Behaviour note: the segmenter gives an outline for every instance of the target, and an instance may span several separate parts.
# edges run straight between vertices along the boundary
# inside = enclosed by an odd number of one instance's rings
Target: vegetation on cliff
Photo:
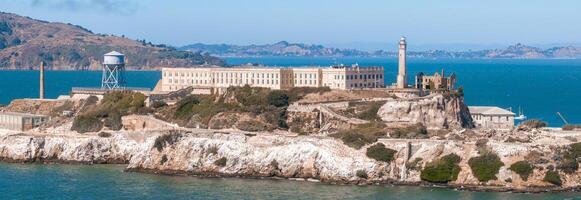
[[[519,161],[511,165],[509,169],[513,171],[518,174],[521,178],[522,180],[527,181],[529,176],[533,173],[533,166],[527,161]]]
[[[388,163],[392,161],[394,156],[397,152],[397,151],[392,149],[386,148],[384,144],[382,143],[378,143],[374,145],[373,145],[368,148],[367,149],[366,153],[367,157],[372,158],[378,161],[388,162]]]
[[[546,174],[544,178],[543,177],[543,181],[548,182],[555,185],[560,186],[562,185],[562,182],[560,174],[557,171],[549,170]]]
[[[559,169],[566,173],[571,174],[577,172],[579,169],[579,162],[581,158],[581,143],[573,143],[572,145],[571,143],[563,153],[563,158],[560,163],[557,167]]]
[[[491,152],[487,152],[482,155],[475,157],[469,159],[468,163],[474,175],[479,181],[484,182],[491,180],[495,180],[497,179],[496,175],[501,167],[505,165],[504,164],[497,155]]]
[[[416,138],[428,138],[428,133],[427,129],[423,124],[419,123],[414,125],[404,127],[396,128],[391,129],[389,136],[393,138],[409,138],[407,139]]]
[[[378,122],[370,122],[372,123],[362,124],[357,126],[353,128],[348,130],[344,130],[329,136],[333,137],[338,138],[342,140],[345,145],[358,149],[368,144],[376,142],[378,138],[386,135],[386,128],[385,124]]]
[[[227,122],[241,130],[250,131],[269,131],[275,128],[288,129],[286,122],[287,114],[286,112],[288,105],[303,98],[307,94],[323,92],[328,91],[328,88],[295,88],[288,90],[272,90],[268,88],[251,87],[247,85],[242,87],[230,87],[224,94],[208,95],[188,95],[181,98],[174,106],[159,105],[157,116],[167,121],[173,121],[183,126],[190,127],[200,125],[208,127],[211,121],[217,122],[222,121]],[[246,119],[222,120],[212,120],[221,113],[236,113],[250,115],[254,117],[250,120]],[[219,124],[212,124],[218,127],[226,128]]]
[[[160,152],[167,146],[170,145],[172,145],[181,139],[183,136],[181,133],[177,132],[171,132],[160,136],[155,139],[153,147],[155,147],[159,153]]]
[[[454,181],[456,180],[461,169],[458,164],[462,160],[458,155],[454,154],[449,154],[426,164],[425,168],[421,172],[420,177],[422,180],[434,183],[446,183],[450,181]]]
[[[129,91],[112,91],[105,94],[102,101],[98,104],[96,102],[96,98],[89,98],[85,101],[85,105],[79,112],[75,118],[71,129],[80,133],[93,132],[100,131],[103,126],[107,127],[112,130],[120,130],[122,127],[121,117],[126,115],[140,113],[147,113],[148,111],[145,107],[145,96],[141,93]]]

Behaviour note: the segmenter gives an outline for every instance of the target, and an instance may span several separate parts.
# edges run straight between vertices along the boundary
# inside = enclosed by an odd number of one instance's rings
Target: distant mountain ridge
[[[277,56],[303,56],[318,57],[325,56],[334,57],[351,56],[374,57],[397,57],[397,52],[387,51],[382,50],[371,52],[354,49],[345,49],[325,47],[321,45],[313,45],[298,43],[291,43],[284,41],[272,44],[260,45],[239,45],[217,44],[206,44],[198,43],[181,47],[178,49],[189,51],[206,53],[220,57],[254,57]],[[476,59],[481,58],[513,58],[518,59],[551,58],[581,58],[581,48],[572,46],[560,47],[555,47],[543,49],[518,43],[503,49],[496,49],[472,51],[453,51],[439,50],[417,51],[407,51],[408,56],[422,58],[471,58]]]
[[[0,12],[0,69],[33,69],[38,68],[40,62],[44,61],[48,69],[75,70],[99,69],[103,54],[113,50],[126,54],[128,68],[135,69],[155,69],[162,66],[167,67],[182,67],[205,64],[218,65],[225,65],[224,60],[206,54],[184,51],[180,51],[165,45],[156,45],[149,43],[144,40],[140,41],[121,37],[94,33],[82,27],[70,24],[43,21],[8,13]]]
[[[331,48],[320,45],[313,45],[298,43],[290,43],[286,41],[282,41],[273,44],[259,45],[246,45],[246,46],[222,44],[206,44],[198,43],[181,47],[178,49],[196,52],[210,53],[211,55],[224,56],[224,57],[231,56],[235,57],[242,56],[252,57],[257,56],[368,56],[368,52],[352,49],[347,49]]]

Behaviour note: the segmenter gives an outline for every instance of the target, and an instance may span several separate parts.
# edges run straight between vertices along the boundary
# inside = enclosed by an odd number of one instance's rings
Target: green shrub
[[[97,105],[96,103],[98,99],[97,97],[91,96],[86,100],[81,113],[80,112],[80,117],[76,117],[71,130],[75,130],[79,132],[93,132],[101,130],[103,124],[100,119],[105,118],[105,125],[113,130],[120,130],[122,127],[121,116],[134,113],[144,107],[145,96],[141,93],[129,91],[110,91],[105,94],[102,101]]]
[[[474,175],[479,181],[483,182],[491,180],[495,180],[497,179],[496,175],[501,167],[505,165],[496,154],[490,153],[486,153],[486,154],[476,157],[469,159],[468,163]]]
[[[579,161],[579,160],[581,157],[581,143],[574,143],[569,145],[569,148],[565,155],[565,158],[573,160],[575,160]]]
[[[391,137],[396,138],[409,138],[407,139],[416,138],[424,138],[428,137],[428,133],[427,129],[423,124],[419,123],[417,124],[401,128],[397,128],[393,130],[390,134]]]
[[[509,169],[513,171],[518,174],[523,179],[521,180],[527,181],[531,173],[532,175],[533,170],[533,166],[527,161],[519,161],[511,165]]]
[[[190,118],[194,113],[193,106],[199,104],[200,102],[198,98],[192,95],[191,95],[182,99],[176,103],[176,110],[174,114],[174,117],[178,119],[186,120]]]
[[[76,117],[75,118],[72,125],[71,130],[76,131],[79,133],[93,132],[97,132],[101,130],[103,126],[102,122],[98,118],[91,116],[84,115],[80,115]]]
[[[98,135],[100,137],[107,138],[112,136],[111,133],[107,132],[99,132]]]
[[[531,120],[527,120],[521,123],[521,125],[526,127],[533,128],[542,128],[547,126],[548,124],[548,123],[538,119],[529,119]]]
[[[369,106],[363,111],[357,114],[357,118],[371,121],[380,120],[380,119],[377,114],[379,109],[383,106],[385,102],[383,101],[379,101],[381,102],[371,102]]]
[[[123,126],[122,122],[122,118],[120,114],[118,113],[110,113],[108,117],[106,118],[104,122],[104,126],[109,128],[112,130],[121,130]]]
[[[120,115],[125,115],[137,112],[138,109],[145,106],[145,101],[146,97],[142,93],[129,91],[110,91],[112,92],[107,92],[104,96],[102,101],[100,107],[109,111],[109,113],[116,112],[122,114]]]
[[[562,181],[560,176],[558,172],[550,170],[551,171],[547,171],[547,172],[543,180],[543,181],[548,182],[555,185],[560,186],[562,185]]]
[[[277,107],[285,107],[289,105],[289,96],[284,92],[279,90],[270,91],[267,97],[268,104]]]
[[[363,179],[367,179],[368,177],[367,172],[364,170],[357,170],[356,172],[356,176]]]
[[[157,150],[161,152],[165,146],[170,145],[172,145],[178,141],[182,136],[182,134],[175,132],[170,132],[170,133],[162,135],[156,138],[154,142],[154,146]]]
[[[579,168],[579,165],[577,161],[575,160],[567,159],[565,159],[556,167],[566,173],[571,174],[577,172]]]
[[[306,96],[307,95],[313,93],[323,94],[323,93],[331,91],[332,90],[328,87],[294,87],[289,90],[288,91],[290,102],[294,102],[300,100]]]
[[[359,149],[367,144],[370,144],[376,142],[378,138],[386,135],[385,125],[379,122],[371,122],[373,123],[362,124],[352,129],[341,131],[337,133],[330,135],[332,137],[338,138],[342,140],[345,145],[358,149]]]
[[[52,110],[53,115],[59,115],[65,111],[71,111],[74,107],[74,102],[70,101],[66,101],[61,105],[54,108]]]
[[[227,158],[225,157],[223,157],[215,161],[214,162],[215,165],[222,167],[226,166],[227,162]]]
[[[86,99],[85,104],[86,105],[94,105],[98,102],[99,98],[95,96],[90,96]]]
[[[150,107],[157,109],[163,107],[167,106],[167,103],[163,101],[153,101],[150,105]]]
[[[446,183],[450,181],[454,181],[456,180],[461,169],[457,164],[462,160],[458,155],[454,154],[449,154],[438,159],[432,162],[425,165],[427,166],[421,171],[420,177],[422,180],[434,183]]]
[[[366,153],[367,157],[372,158],[378,161],[389,162],[393,161],[394,154],[398,152],[397,151],[385,147],[385,145],[381,143],[378,143],[368,148],[367,149]]]
[[[241,121],[236,124],[236,128],[243,131],[253,132],[266,131],[270,131],[274,129],[271,125],[265,123],[257,120],[244,120],[246,121]]]

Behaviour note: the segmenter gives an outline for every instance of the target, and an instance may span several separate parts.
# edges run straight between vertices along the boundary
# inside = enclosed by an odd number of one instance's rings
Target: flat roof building
[[[384,72],[383,67],[361,67],[354,65],[352,66],[314,67],[280,68],[268,67],[234,67],[230,68],[218,67],[194,68],[162,68],[162,79],[156,88],[164,92],[176,91],[187,87],[223,89],[233,86],[241,86],[248,85],[252,87],[264,87],[272,89],[289,89],[295,87],[328,87],[332,89],[344,89],[380,88],[384,87]]]
[[[504,129],[506,130],[514,128],[514,121],[515,113],[508,110],[493,106],[468,106],[471,116],[476,126],[477,127],[493,129]]]
[[[17,131],[26,131],[37,127],[46,122],[49,118],[48,116],[23,113],[7,112],[0,112],[0,129],[5,129]]]

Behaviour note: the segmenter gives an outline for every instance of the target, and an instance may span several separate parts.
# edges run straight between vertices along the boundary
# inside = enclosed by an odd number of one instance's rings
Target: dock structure
[[[0,129],[6,129],[16,131],[26,131],[38,127],[47,121],[48,121],[49,117],[44,115],[29,114],[25,113],[7,112],[0,112]]]

